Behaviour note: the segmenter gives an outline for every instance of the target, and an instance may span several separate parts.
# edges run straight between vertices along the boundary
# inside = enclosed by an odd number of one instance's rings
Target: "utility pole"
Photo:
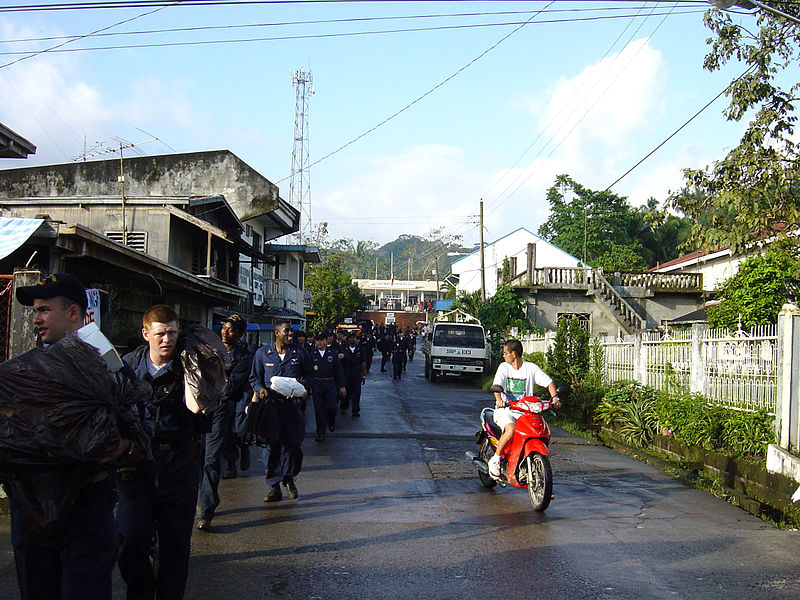
[[[435,259],[436,282],[436,296],[437,302],[440,298],[440,283],[439,285],[440,277],[438,265],[438,256],[436,256]]]
[[[121,142],[119,150],[120,154],[120,173],[118,180],[121,185],[121,202],[122,224],[122,244],[127,245],[126,209],[125,199],[124,180],[123,153],[123,146]]]
[[[480,203],[479,221],[480,235],[480,257],[481,279],[481,288],[482,300],[486,302],[486,292],[485,269],[484,235],[484,220],[483,201],[481,198]],[[437,284],[437,290],[438,288],[438,282]],[[437,296],[438,298],[438,291]]]
[[[309,127],[309,108],[308,103],[310,96],[316,92],[312,86],[313,79],[312,74],[298,69],[293,72],[291,78],[292,84],[296,89],[296,99],[294,133],[290,179],[289,202],[300,211],[301,225],[297,235],[301,241],[308,239],[312,231],[310,178]]]

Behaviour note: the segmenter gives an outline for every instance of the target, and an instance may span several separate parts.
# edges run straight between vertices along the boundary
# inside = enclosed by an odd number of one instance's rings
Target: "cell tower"
[[[292,83],[296,90],[296,99],[294,133],[290,181],[289,202],[300,211],[300,230],[297,235],[301,241],[309,240],[312,232],[311,197],[310,183],[309,156],[309,98],[315,91],[312,85],[313,80],[311,72],[305,72],[298,69],[293,72],[291,77]]]

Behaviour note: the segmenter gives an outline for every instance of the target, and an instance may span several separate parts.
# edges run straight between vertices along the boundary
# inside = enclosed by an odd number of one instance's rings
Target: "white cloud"
[[[477,215],[480,189],[487,179],[487,175],[469,170],[462,150],[442,145],[415,146],[404,152],[375,158],[362,174],[334,189],[325,189],[326,183],[318,178],[312,192],[312,215],[315,221],[329,221],[332,237],[349,237],[357,239],[374,239],[382,243],[394,239],[401,234],[425,234],[433,227],[444,226],[452,233],[467,233],[475,227],[464,223],[467,215]]]

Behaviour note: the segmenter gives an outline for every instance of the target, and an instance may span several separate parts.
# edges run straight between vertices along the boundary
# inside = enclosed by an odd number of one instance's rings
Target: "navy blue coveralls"
[[[306,361],[306,379],[310,383],[315,414],[316,433],[318,437],[325,437],[327,427],[333,432],[337,410],[339,389],[345,386],[344,375],[337,353],[330,348],[326,348],[323,355],[315,349],[308,353]]]
[[[393,343],[392,351],[393,379],[400,379],[407,359],[406,353],[407,351],[407,343],[404,338],[399,338]]]
[[[370,334],[364,337],[360,340],[360,344],[366,366],[366,372],[369,373],[370,371],[376,344],[375,337]]]
[[[222,456],[231,441],[233,420],[237,404],[249,389],[249,380],[252,356],[247,346],[238,341],[237,344],[228,354],[231,360],[231,365],[226,371],[227,383],[220,397],[219,404],[211,416],[211,431],[204,435],[205,456],[198,501],[201,519],[211,522],[220,503],[218,490],[222,472]]]
[[[229,468],[234,469],[240,459],[243,471],[249,463],[249,455],[250,447],[243,442],[243,438],[246,427],[246,409],[252,398],[252,392],[249,382],[249,376],[252,365],[252,360],[255,349],[248,344],[240,340],[239,343],[246,351],[248,355],[247,364],[248,362],[247,381],[246,388],[241,397],[235,404],[231,427],[231,432],[224,453],[225,458]]]
[[[258,401],[267,402],[270,425],[269,444],[261,454],[265,467],[265,479],[268,486],[293,479],[301,470],[303,457],[301,446],[305,433],[305,419],[301,409],[301,399],[297,398],[288,399],[270,389],[270,381],[273,376],[280,376],[301,379],[306,358],[306,352],[296,344],[289,345],[283,358],[277,353],[274,343],[258,348],[254,356],[250,378],[251,387],[257,396],[262,389],[268,390],[269,395],[267,399]]]
[[[357,417],[360,413],[360,406],[361,388],[363,377],[363,368],[362,364],[364,360],[360,346],[350,347],[346,344],[340,352],[345,355],[342,361],[342,365],[344,373],[347,394],[341,405],[342,414],[350,407],[353,415]]]
[[[152,383],[153,394],[145,406],[146,422],[153,432],[152,447],[155,462],[142,461],[138,468],[118,471],[117,483],[119,495],[117,519],[121,540],[119,563],[121,575],[127,586],[127,599],[154,598],[162,600],[183,598],[188,571],[190,548],[200,475],[199,433],[205,428],[206,417],[194,414],[185,406],[183,369],[177,357],[151,376],[148,369],[149,353],[146,344],[124,357],[139,378]],[[157,575],[151,558],[155,554],[158,558]]]

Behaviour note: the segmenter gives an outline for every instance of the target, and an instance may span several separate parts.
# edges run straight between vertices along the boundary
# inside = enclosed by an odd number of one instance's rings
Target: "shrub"
[[[626,442],[638,447],[646,446],[651,440],[657,429],[658,421],[656,410],[656,392],[653,388],[629,381],[619,381],[611,385],[597,406],[595,412],[595,421],[609,427],[616,427],[619,434]]]
[[[742,456],[762,456],[766,454],[768,444],[774,442],[774,418],[765,411],[750,412],[735,410],[712,404],[703,396],[696,394],[670,394],[664,393],[659,396],[656,408],[659,426],[666,435],[672,435],[679,441],[687,445],[695,445],[733,455]]]
[[[552,379],[559,384],[574,385],[583,379],[589,370],[589,334],[580,325],[577,319],[560,319],[552,347],[548,351],[546,355],[546,366],[545,370]]]

